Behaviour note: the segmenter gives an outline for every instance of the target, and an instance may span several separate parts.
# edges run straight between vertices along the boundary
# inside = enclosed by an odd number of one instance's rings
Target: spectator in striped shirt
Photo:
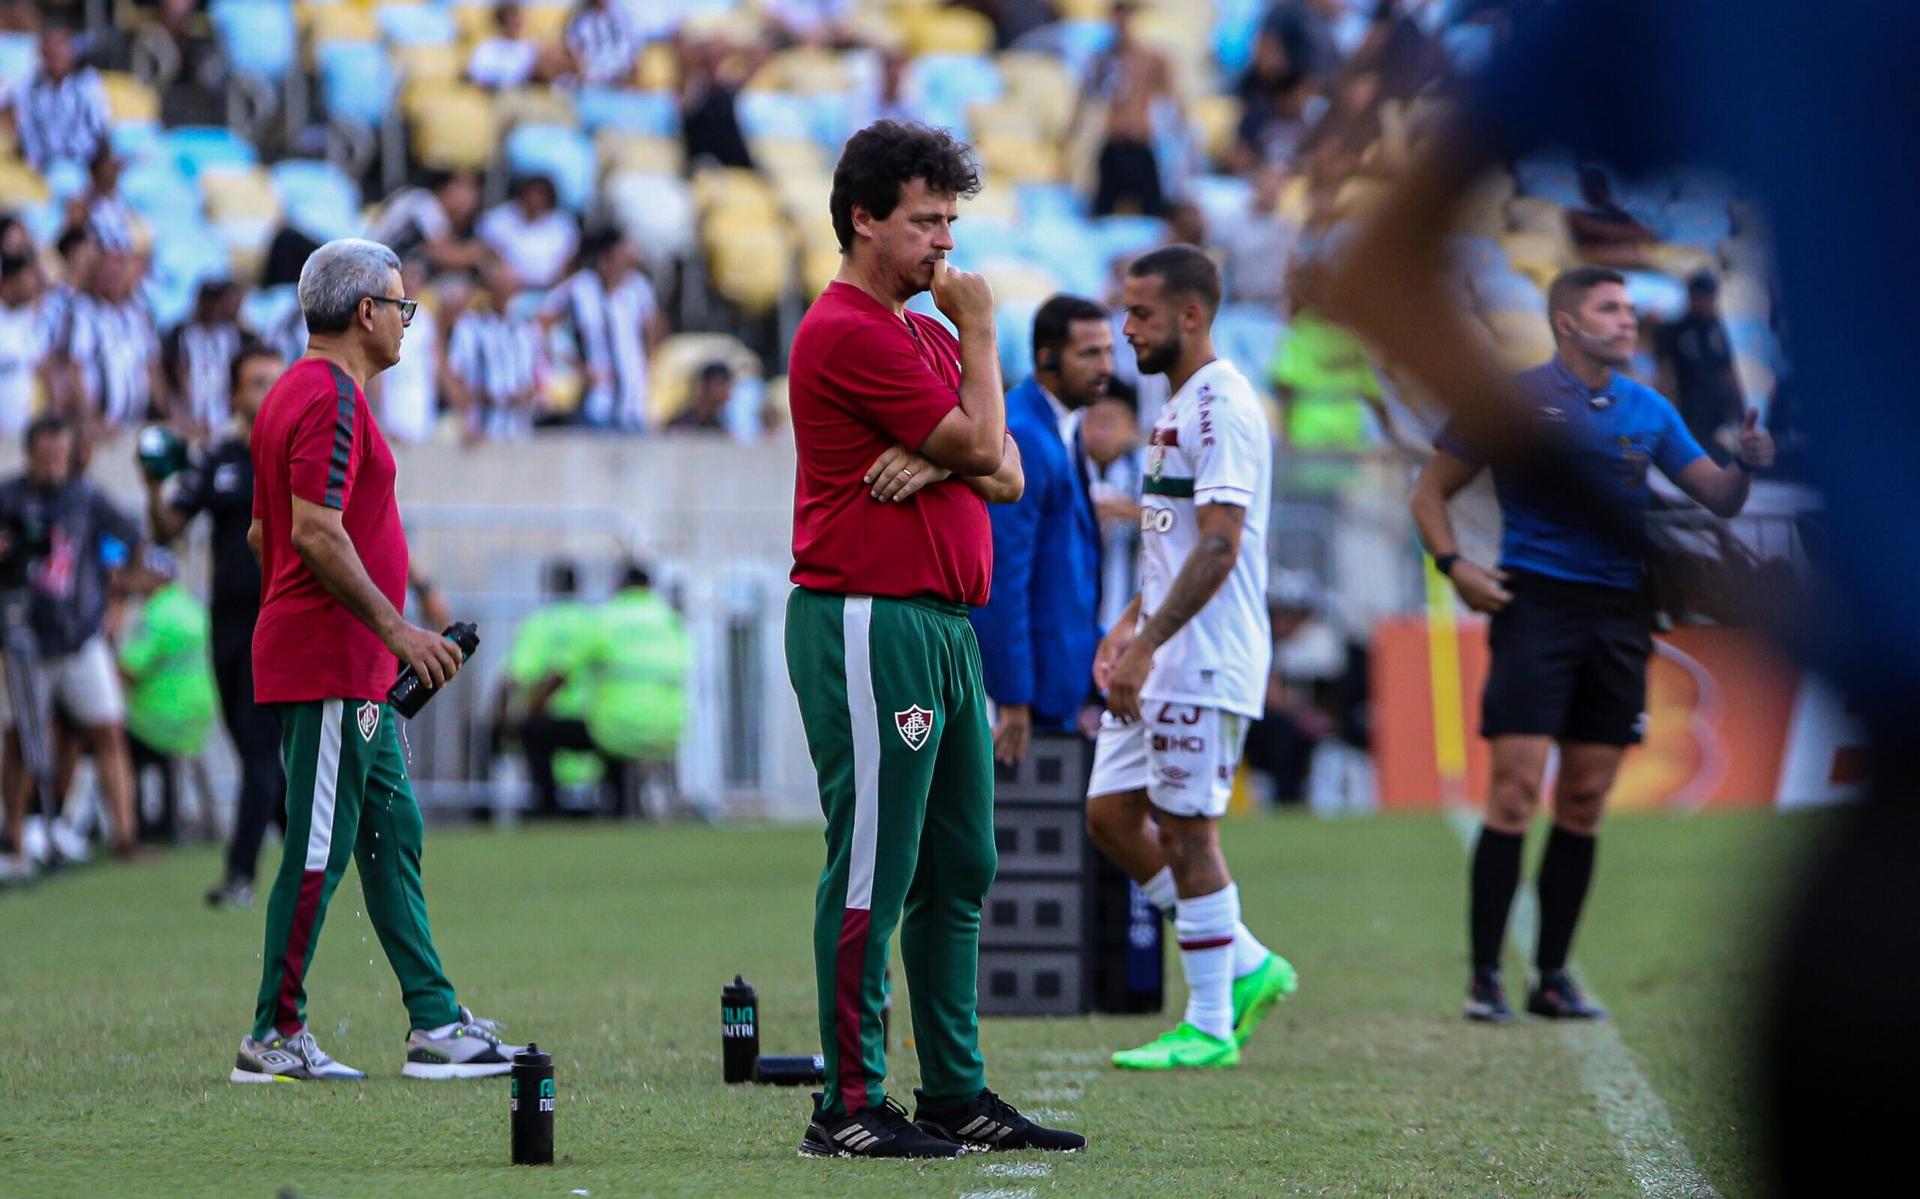
[[[563,47],[544,45],[525,35],[525,16],[520,3],[507,0],[495,7],[496,35],[474,45],[467,67],[468,80],[477,86],[490,90],[521,88],[533,83],[549,83],[565,72],[567,55]]]
[[[468,440],[521,438],[530,435],[535,413],[540,362],[540,328],[533,319],[513,312],[516,282],[510,269],[497,261],[484,268],[482,295],[459,316],[451,330],[447,351],[447,386],[450,402],[466,414]]]
[[[486,212],[476,228],[479,239],[512,268],[520,286],[543,290],[551,287],[564,276],[579,247],[579,225],[574,215],[559,208],[555,186],[547,176],[532,174],[516,179],[511,199]]]
[[[87,286],[74,298],[64,353],[78,375],[78,422],[88,434],[116,429],[167,413],[167,391],[161,365],[160,345],[152,314],[137,292],[139,268],[132,254],[103,250],[96,256]]]
[[[0,437],[17,438],[25,429],[35,407],[36,396],[51,393],[48,368],[50,356],[47,333],[41,317],[39,268],[30,256],[0,252]]]
[[[109,113],[105,89],[97,70],[80,64],[72,32],[63,27],[51,24],[40,34],[40,66],[10,93],[0,98],[0,110],[10,114],[21,156],[37,170],[45,171],[52,163],[65,160],[83,164],[91,163],[100,144],[106,139]]]
[[[576,349],[587,384],[580,415],[587,424],[638,431],[646,426],[650,357],[667,330],[652,284],[638,269],[633,246],[617,230],[605,229],[591,234],[582,250],[582,268],[549,294],[541,313],[545,323],[564,325]]]
[[[68,203],[67,225],[83,227],[94,243],[103,249],[115,251],[133,251],[136,247],[136,235],[139,219],[121,197],[118,188],[123,163],[108,142],[101,141],[89,166],[89,185]]]
[[[624,11],[605,0],[580,0],[569,17],[565,29],[565,42],[580,82],[591,85],[623,85],[631,79],[639,46],[633,27]]]
[[[200,285],[190,319],[177,326],[164,338],[162,360],[176,403],[172,414],[189,440],[197,441],[223,428],[228,423],[231,367],[243,339],[238,319],[243,293],[239,286],[228,280],[207,280]]]

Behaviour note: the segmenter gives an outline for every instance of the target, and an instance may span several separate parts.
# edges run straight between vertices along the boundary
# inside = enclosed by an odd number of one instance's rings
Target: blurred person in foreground
[[[978,193],[981,178],[971,152],[941,130],[883,120],[849,139],[836,167],[828,206],[843,260],[840,270],[803,317],[792,347],[790,403],[797,457],[793,581],[786,614],[786,654],[827,820],[827,857],[816,896],[814,939],[819,1025],[827,1076],[801,1144],[804,1156],[948,1158],[980,1147],[1078,1149],[1086,1138],[1037,1126],[987,1088],[977,1021],[980,909],[995,872],[992,745],[978,650],[966,613],[989,599],[992,543],[987,502],[1015,502],[1024,487],[1018,449],[1007,433],[990,289],[983,278],[948,268],[959,199]],[[914,1120],[887,1094],[882,1014],[889,940],[899,926],[922,1079]],[[959,333],[904,306],[928,289]]]
[[[1912,726],[1920,714],[1920,542],[1907,516],[1920,504],[1920,481],[1909,461],[1920,427],[1912,397],[1904,286],[1920,262],[1920,239],[1909,217],[1920,169],[1911,157],[1888,153],[1888,137],[1912,136],[1920,82],[1907,61],[1920,33],[1920,8],[1707,0],[1680,6],[1640,0],[1568,0],[1537,15],[1469,97],[1468,110],[1389,196],[1325,286],[1330,305],[1425,384],[1497,460],[1521,467],[1530,457],[1513,416],[1523,408],[1489,355],[1472,352],[1471,325],[1445,286],[1444,243],[1453,218],[1483,169],[1552,143],[1633,170],[1704,162],[1736,173],[1769,210],[1787,315],[1796,333],[1795,368],[1827,397],[1805,454],[1833,529],[1825,564],[1833,579],[1816,609],[1788,599],[1779,615],[1783,640],[1836,678],[1871,731],[1876,770],[1868,801],[1833,814],[1798,881],[1790,885],[1766,989],[1762,1145],[1775,1193],[1796,1196],[1872,1193],[1905,1170],[1904,1146],[1920,1107],[1906,1081],[1920,1062],[1911,998],[1920,988],[1920,945],[1910,913],[1920,908],[1920,804]],[[1704,1187],[1695,1172],[1648,1162],[1666,1183]],[[1633,64],[1633,87],[1619,87],[1621,63]],[[1567,468],[1565,457],[1547,457],[1545,470]]]
[[[79,731],[94,755],[103,802],[111,821],[115,857],[137,857],[133,789],[124,729],[125,701],[104,630],[108,608],[110,573],[123,565],[142,540],[139,527],[77,468],[78,433],[68,421],[52,415],[35,418],[24,435],[25,471],[0,485],[0,576],[27,593],[26,630],[30,636],[30,680],[9,667],[5,765],[0,772],[9,842],[18,848],[30,790],[37,784],[24,767],[21,721],[31,718],[41,731],[51,730],[51,713],[58,708]],[[68,860],[85,861],[88,855],[84,839],[67,821],[55,821],[50,828],[55,849]],[[50,809],[60,806],[67,796],[41,794],[41,803]]]
[[[1189,996],[1176,1028],[1145,1045],[1111,1055],[1118,1068],[1155,1071],[1237,1067],[1242,1047],[1273,1007],[1299,986],[1294,966],[1260,942],[1242,921],[1240,896],[1221,849],[1220,832],[1249,721],[1262,715],[1272,644],[1265,601],[1274,442],[1262,405],[1244,375],[1215,352],[1211,331],[1223,294],[1219,270],[1193,246],[1168,246],[1143,256],[1129,267],[1123,293],[1125,333],[1145,374],[1165,374],[1172,394],[1152,425],[1140,523],[1139,590],[1095,651],[1093,682],[1108,695],[1088,787],[1087,830],[1095,846],[1139,885],[1153,906],[1173,916]]]
[[[146,469],[148,527],[157,543],[173,542],[204,512],[209,522],[211,656],[223,722],[237,758],[240,778],[222,879],[204,897],[211,907],[251,908],[257,859],[269,821],[286,830],[285,779],[280,754],[280,725],[272,709],[255,701],[252,644],[261,602],[262,572],[249,540],[256,478],[249,445],[261,404],[282,373],[284,362],[278,352],[260,343],[242,343],[230,364],[226,390],[230,415],[226,426],[187,459],[185,469],[169,475],[163,467]]]
[[[214,685],[208,652],[209,611],[179,583],[177,562],[169,551],[154,545],[140,555],[118,580],[126,595],[136,600],[119,639],[117,662],[126,689],[127,729],[137,817],[143,839],[169,843],[178,837],[179,768],[202,753],[214,718]],[[149,821],[141,797],[143,779],[150,770],[160,773],[161,806],[158,818]]]
[[[1101,533],[1101,573],[1099,626],[1110,629],[1131,600],[1135,587],[1136,556],[1140,537],[1140,498],[1145,466],[1135,392],[1125,384],[1110,379],[1106,390],[1085,409],[1075,430],[1075,456],[1085,474],[1089,495]]]
[[[1668,399],[1618,372],[1633,356],[1639,324],[1621,275],[1604,267],[1565,271],[1549,288],[1547,309],[1556,347],[1554,359],[1511,380],[1529,407],[1527,436],[1557,444],[1589,478],[1609,481],[1596,498],[1569,484],[1492,467],[1503,530],[1499,567],[1483,566],[1461,557],[1446,505],[1487,467],[1487,459],[1449,428],[1414,486],[1411,509],[1423,543],[1468,607],[1492,616],[1480,731],[1491,747],[1491,789],[1470,872],[1471,975],[1465,1012],[1472,1021],[1504,1022],[1513,1016],[1500,981],[1500,963],[1527,830],[1538,808],[1551,754],[1559,751],[1550,836],[1537,879],[1541,918],[1528,1013],[1554,1019],[1600,1019],[1606,1013],[1587,1001],[1567,968],[1573,937],[1593,875],[1600,822],[1627,748],[1643,739],[1653,615],[1640,545],[1621,542],[1588,506],[1594,499],[1616,510],[1644,511],[1654,502],[1648,481],[1651,466],[1718,517],[1731,518],[1745,505],[1754,472],[1772,465],[1772,439],[1750,413],[1735,461],[1722,468],[1707,458]]]
[[[310,338],[307,353],[281,376],[264,399],[250,438],[257,479],[249,539],[259,556],[265,585],[252,645],[256,701],[277,706],[287,781],[287,837],[268,905],[260,986],[251,1034],[243,1038],[229,1076],[236,1084],[364,1079],[367,1075],[334,1060],[318,1046],[307,1024],[305,982],[332,895],[356,857],[366,912],[398,980],[410,1022],[403,1076],[420,1079],[472,1078],[506,1073],[515,1050],[458,1001],[431,939],[421,867],[424,833],[392,710],[384,701],[401,662],[435,690],[453,679],[463,663],[458,649],[438,631],[407,623],[402,614],[408,577],[408,549],[395,498],[395,460],[363,394],[364,381],[394,365],[416,301],[402,293],[400,262],[390,249],[373,242],[346,238],[323,245],[304,266],[297,291]]]
[[[1099,531],[1084,477],[1066,439],[1068,422],[1102,395],[1112,374],[1112,335],[1105,309],[1088,299],[1061,294],[1044,301],[1033,318],[1034,371],[1007,395],[1007,427],[1019,449],[1027,487],[1017,503],[992,506],[994,585],[991,599],[969,617],[982,650],[984,688],[996,707],[995,760],[1010,767],[1025,759],[1034,732],[1090,732],[1097,727],[1099,700],[1090,683],[1095,646],[1099,640]]]

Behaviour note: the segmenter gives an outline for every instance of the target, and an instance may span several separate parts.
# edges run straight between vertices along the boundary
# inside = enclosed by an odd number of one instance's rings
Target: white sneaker
[[[55,820],[50,823],[48,831],[53,850],[65,862],[76,865],[86,864],[91,859],[91,849],[86,839],[63,821]]]
[[[366,1079],[366,1074],[336,1061],[320,1049],[310,1031],[303,1027],[300,1032],[292,1036],[278,1035],[266,1041],[258,1041],[250,1036],[243,1038],[229,1081],[237,1083],[293,1083],[311,1081],[361,1081]]]
[[[440,1080],[495,1076],[507,1073],[511,1068],[511,1059],[522,1047],[502,1042],[496,1034],[500,1026],[497,1022],[476,1018],[468,1008],[460,1006],[460,1020],[444,1028],[428,1030],[414,1029],[409,1034],[407,1059],[402,1072],[405,1078]]]
[[[48,864],[51,852],[51,844],[47,829],[47,822],[44,816],[34,815],[26,818],[22,829],[21,846],[24,856],[36,866],[44,866]]]
[[[13,855],[0,855],[0,886],[24,885],[33,881],[36,875],[36,869],[32,859],[25,854]]]

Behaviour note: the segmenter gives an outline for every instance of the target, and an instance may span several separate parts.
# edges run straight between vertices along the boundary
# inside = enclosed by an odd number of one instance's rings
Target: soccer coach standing
[[[1551,749],[1560,748],[1552,830],[1539,872],[1538,976],[1529,994],[1528,1011],[1552,1019],[1599,1019],[1605,1013],[1585,1000],[1565,966],[1593,871],[1597,829],[1626,747],[1641,740],[1653,614],[1645,589],[1642,548],[1629,529],[1649,505],[1648,469],[1656,466],[1684,492],[1723,519],[1739,513],[1748,496],[1751,472],[1772,464],[1774,443],[1749,412],[1735,461],[1723,468],[1708,459],[1666,397],[1617,373],[1633,353],[1638,323],[1621,275],[1607,268],[1581,267],[1562,274],[1549,288],[1548,305],[1556,346],[1555,358],[1514,378],[1540,435],[1561,441],[1583,480],[1495,467],[1494,481],[1503,527],[1500,569],[1489,570],[1459,556],[1446,503],[1481,472],[1483,464],[1449,428],[1415,486],[1411,512],[1437,565],[1472,609],[1490,614],[1491,665],[1483,696],[1482,735],[1491,742],[1492,786],[1471,867],[1469,924],[1473,973],[1464,1014],[1470,1019],[1501,1022],[1512,1017],[1500,983],[1499,958],[1519,874],[1524,835],[1536,810]]]
[[[786,620],[786,655],[817,776],[828,851],[817,894],[814,936],[821,1037],[827,1076],[800,1149],[804,1156],[950,1157],[970,1147],[1078,1149],[1085,1138],[1036,1126],[987,1089],[978,1042],[976,1003],[979,911],[996,869],[991,736],[969,609],[988,600],[992,542],[986,502],[1016,502],[1024,488],[1019,456],[1007,433],[990,291],[983,278],[946,268],[958,198],[978,192],[979,176],[968,150],[942,131],[882,120],[850,138],[834,172],[829,208],[844,262],[796,330],[790,364],[791,410],[797,449],[793,582]],[[887,945],[898,924],[923,1083],[913,1121],[886,1095],[882,1016]],[[928,288],[960,336],[903,305]]]
[[[416,301],[403,296],[398,259],[388,248],[352,238],[321,245],[303,266],[297,289],[310,347],[268,392],[250,435],[256,486],[249,539],[260,556],[264,582],[252,648],[256,700],[277,707],[286,775],[286,833],[282,861],[268,902],[262,979],[252,1033],[242,1041],[231,1079],[238,1083],[366,1078],[320,1050],[307,1026],[305,982],[332,894],[356,857],[368,915],[398,979],[411,1022],[404,1076],[431,1080],[505,1074],[514,1051],[457,1001],[432,943],[420,870],[424,826],[412,794],[393,714],[383,701],[396,676],[396,656],[438,688],[458,672],[461,656],[439,633],[408,624],[401,615],[408,575],[408,552],[394,495],[395,461],[365,399],[363,383],[395,363]]]

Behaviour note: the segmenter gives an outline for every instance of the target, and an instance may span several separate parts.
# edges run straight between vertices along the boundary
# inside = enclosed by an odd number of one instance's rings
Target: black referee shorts
[[[1644,591],[1573,582],[1512,569],[1506,586],[1513,598],[1490,622],[1491,665],[1483,695],[1481,735],[1539,735],[1561,740],[1623,746],[1640,743],[1643,734],[1647,667],[1652,650],[1652,609]]]

